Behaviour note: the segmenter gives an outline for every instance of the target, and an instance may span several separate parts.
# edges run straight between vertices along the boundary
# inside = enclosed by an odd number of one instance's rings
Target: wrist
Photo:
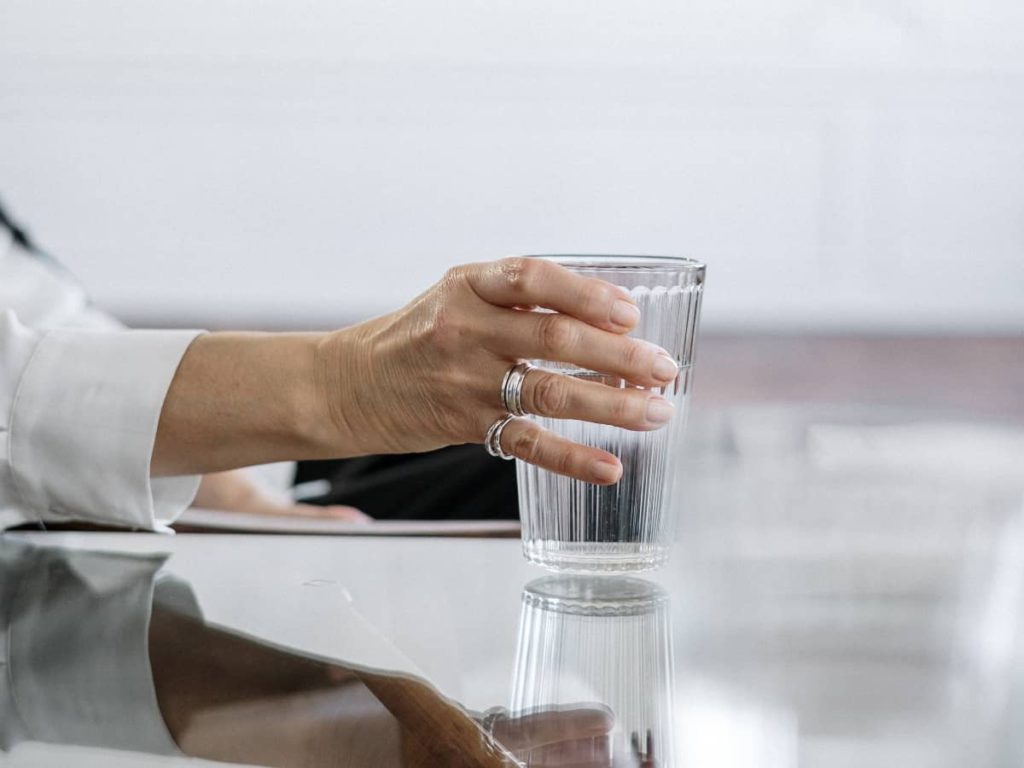
[[[333,333],[314,333],[297,337],[292,351],[294,376],[289,395],[290,405],[292,437],[299,448],[299,455],[304,458],[320,459],[339,458],[347,454],[341,450],[345,439],[337,428],[332,395],[336,383],[326,375],[329,369],[324,363],[324,346]]]
[[[315,417],[310,424],[313,430],[312,437],[324,457],[338,458],[372,452],[367,443],[369,436],[366,429],[361,426],[361,413],[368,404],[363,402],[355,382],[365,378],[369,373],[364,360],[368,341],[358,326],[319,335],[312,353],[313,369],[311,379],[315,390],[313,397]]]
[[[169,388],[160,415],[151,464],[153,476],[208,473],[276,461],[330,457],[332,432],[316,380],[316,350],[322,334],[277,334],[221,332],[202,335],[195,340],[182,359]]]

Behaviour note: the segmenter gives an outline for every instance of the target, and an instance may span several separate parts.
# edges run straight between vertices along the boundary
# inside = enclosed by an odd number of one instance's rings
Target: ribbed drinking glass
[[[599,486],[572,479],[517,460],[518,491],[524,553],[527,559],[551,569],[575,572],[627,572],[657,567],[667,559],[674,528],[670,492],[679,467],[681,438],[687,414],[705,270],[703,265],[693,260],[675,257],[574,255],[570,256],[544,256],[579,274],[599,278],[628,290],[639,308],[642,318],[630,335],[662,346],[680,366],[678,378],[669,386],[656,390],[676,405],[676,415],[667,427],[647,433],[587,422],[533,417],[540,425],[572,441],[605,450],[619,457],[624,474],[616,485]],[[635,385],[603,373],[545,361],[533,361],[536,365],[584,380],[621,388]]]

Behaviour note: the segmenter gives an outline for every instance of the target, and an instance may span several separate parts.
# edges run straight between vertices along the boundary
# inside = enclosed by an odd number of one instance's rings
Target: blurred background
[[[717,0],[420,2],[253,0],[7,0],[0,22],[0,194],[32,231],[80,277],[99,303],[135,325],[270,328],[334,327],[398,306],[432,282],[451,264],[517,253],[590,252],[661,253],[693,256],[709,263],[698,396],[709,399],[845,397],[913,401],[1024,416],[1024,5],[1008,0]]]

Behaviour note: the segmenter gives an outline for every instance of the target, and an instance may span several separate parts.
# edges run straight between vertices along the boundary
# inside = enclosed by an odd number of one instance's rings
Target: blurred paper
[[[380,536],[445,536],[513,538],[521,535],[518,521],[501,520],[457,521],[376,521],[369,524],[322,518],[252,514],[192,508],[185,511],[174,524],[175,530],[182,532],[267,533],[321,535]]]

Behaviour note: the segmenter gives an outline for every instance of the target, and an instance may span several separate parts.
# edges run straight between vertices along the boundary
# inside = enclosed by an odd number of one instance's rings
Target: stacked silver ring
[[[503,707],[496,706],[484,712],[481,719],[481,727],[489,736],[494,737],[493,733],[495,724],[499,719],[504,719],[508,717],[508,710]]]
[[[517,417],[510,414],[492,423],[486,434],[484,444],[485,448],[490,455],[506,460],[514,459],[514,455],[504,451],[501,444],[502,433],[507,425]]]
[[[503,408],[514,416],[526,416],[522,401],[523,387],[527,374],[536,367],[527,362],[521,362],[510,367],[506,372],[501,385],[501,400]]]

